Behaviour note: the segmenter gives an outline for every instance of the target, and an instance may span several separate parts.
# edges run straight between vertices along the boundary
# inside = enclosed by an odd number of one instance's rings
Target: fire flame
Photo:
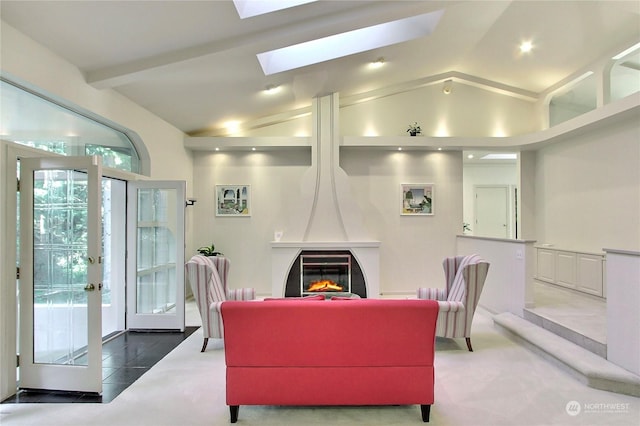
[[[310,283],[308,290],[309,292],[320,291],[342,291],[344,287],[330,280],[321,280],[315,281]]]

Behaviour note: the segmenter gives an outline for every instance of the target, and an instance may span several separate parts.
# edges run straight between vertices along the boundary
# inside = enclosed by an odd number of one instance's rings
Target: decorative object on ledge
[[[213,243],[209,246],[204,246],[197,249],[198,253],[204,256],[223,256],[223,253],[216,251],[215,250],[215,246]]]
[[[416,121],[414,124],[408,126],[407,132],[411,135],[409,136],[415,136],[421,133],[421,128]]]
[[[216,216],[241,216],[246,217],[251,215],[251,194],[250,185],[216,185]]]
[[[469,223],[463,222],[463,234],[465,234],[472,231],[472,230]]]
[[[402,215],[434,215],[434,184],[401,184],[402,207],[401,212]]]

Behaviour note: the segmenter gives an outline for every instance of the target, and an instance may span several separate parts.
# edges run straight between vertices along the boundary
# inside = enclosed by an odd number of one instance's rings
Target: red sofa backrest
[[[228,367],[244,366],[297,367],[353,366],[433,366],[434,356],[435,328],[438,311],[438,302],[430,300],[403,300],[363,299],[316,301],[293,299],[247,302],[226,301],[221,309],[225,330],[224,337],[226,363]]]

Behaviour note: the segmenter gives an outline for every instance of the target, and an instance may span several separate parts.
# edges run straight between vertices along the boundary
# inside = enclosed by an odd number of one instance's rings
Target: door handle
[[[95,289],[95,285],[92,283],[88,284],[84,287],[85,292],[86,291],[94,291]]]

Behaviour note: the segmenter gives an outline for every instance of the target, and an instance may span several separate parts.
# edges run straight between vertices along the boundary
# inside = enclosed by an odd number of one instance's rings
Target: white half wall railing
[[[606,255],[607,311],[607,360],[635,374],[640,376],[640,252],[623,250],[604,249]]]
[[[522,318],[524,308],[533,307],[534,300],[533,289],[533,283],[535,267],[535,251],[534,246],[535,240],[522,240],[459,235],[456,242],[457,250],[457,255],[477,254],[490,263],[489,270],[479,302],[480,306],[495,314],[510,312]]]

